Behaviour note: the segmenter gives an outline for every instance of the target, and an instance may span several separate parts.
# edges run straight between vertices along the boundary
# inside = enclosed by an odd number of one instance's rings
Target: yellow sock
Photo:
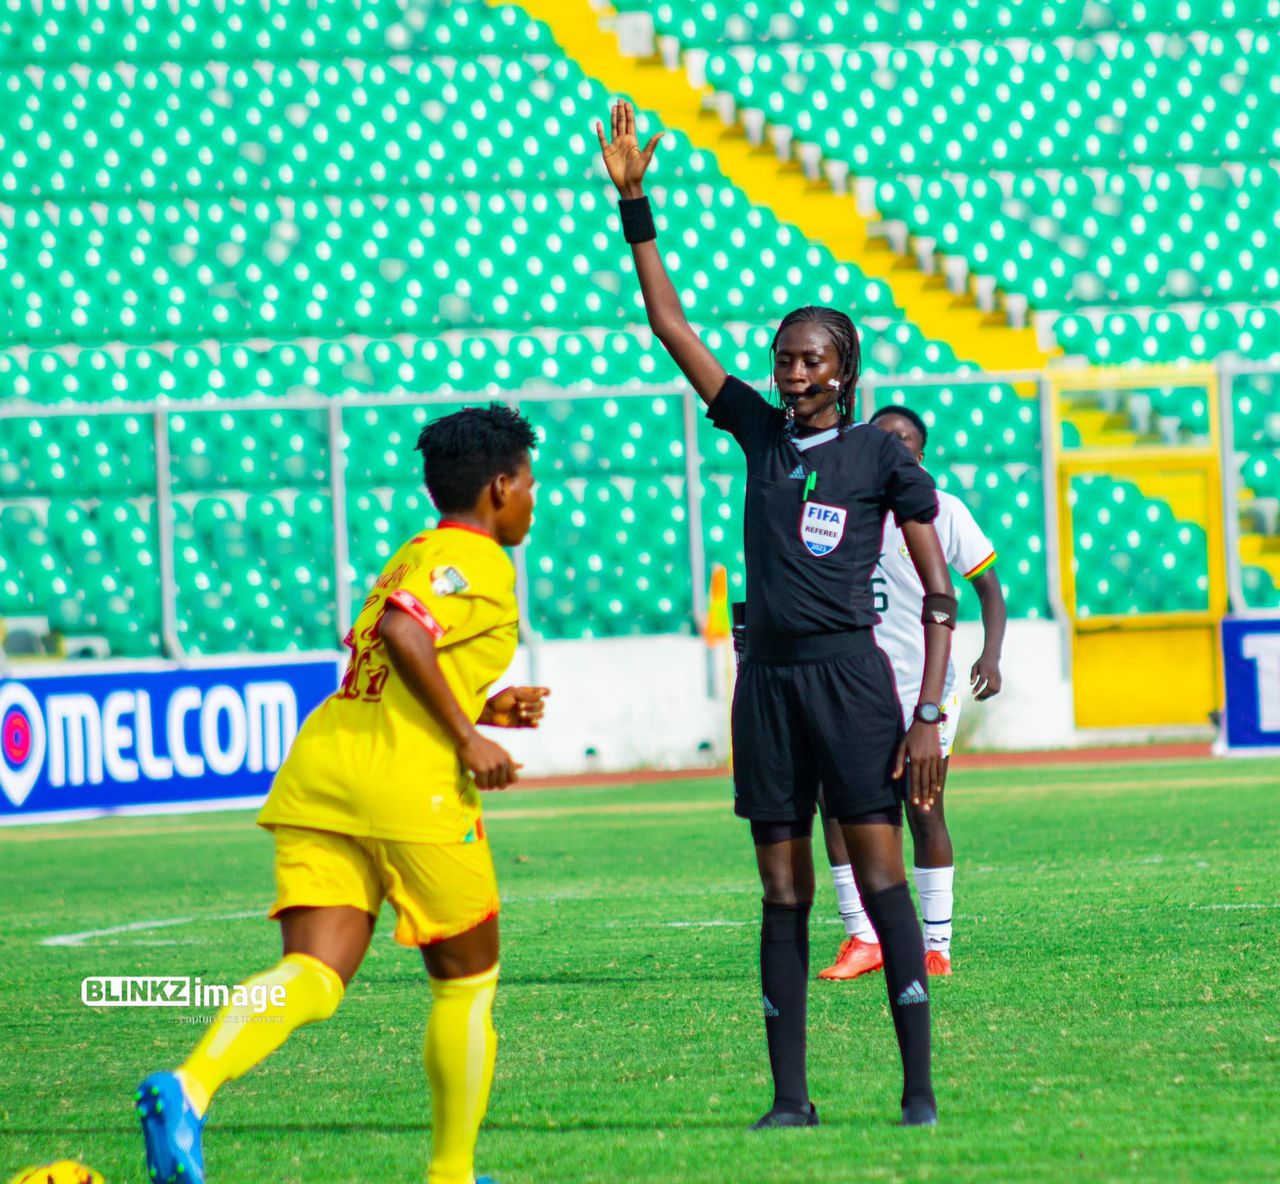
[[[492,1024],[491,1011],[498,980],[498,966],[475,976],[450,980],[430,979],[433,1002],[426,1033],[424,1060],[431,1087],[433,1116],[432,1153],[427,1184],[473,1184],[475,1143],[487,1106],[497,1049],[497,1036]]]
[[[346,990],[339,975],[327,965],[306,954],[288,954],[275,967],[240,984],[247,990],[248,1003],[229,1003],[221,1009],[193,1052],[176,1072],[194,1108],[202,1116],[215,1092],[227,1081],[239,1077],[278,1049],[292,1032],[301,1026],[333,1016]]]

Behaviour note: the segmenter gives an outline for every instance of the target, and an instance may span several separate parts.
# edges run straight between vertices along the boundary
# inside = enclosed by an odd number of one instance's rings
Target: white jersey
[[[873,576],[874,606],[882,621],[874,630],[875,640],[891,661],[904,714],[910,714],[918,700],[924,668],[924,633],[921,621],[924,589],[909,554],[902,531],[890,514],[886,519],[879,563]],[[994,548],[965,505],[956,497],[939,489],[937,493],[939,512],[934,523],[946,561],[969,581],[989,568],[997,560]],[[955,667],[949,660],[943,701],[951,697],[955,689]]]

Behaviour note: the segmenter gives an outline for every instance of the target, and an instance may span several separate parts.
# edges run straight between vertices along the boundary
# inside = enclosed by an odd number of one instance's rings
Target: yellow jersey
[[[353,652],[340,688],[311,713],[304,723],[258,817],[259,825],[303,827],[355,836],[407,842],[456,843],[474,838],[481,813],[478,790],[457,754],[451,736],[418,701],[393,669],[378,630],[388,603],[410,614],[435,640],[441,671],[460,705],[473,721],[478,718],[491,687],[512,662],[517,644],[518,618],[514,568],[499,543],[479,530],[445,521],[437,529],[414,535],[391,557],[364,604],[346,641]]]

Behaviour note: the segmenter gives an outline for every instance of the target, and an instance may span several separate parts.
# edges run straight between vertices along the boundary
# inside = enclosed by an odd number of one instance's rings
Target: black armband
[[[938,624],[954,630],[957,622],[958,601],[955,596],[941,593],[926,593],[923,599],[922,624]]]
[[[648,197],[643,196],[635,199],[620,199],[618,207],[625,239],[630,244],[652,241],[656,239],[656,229]]]

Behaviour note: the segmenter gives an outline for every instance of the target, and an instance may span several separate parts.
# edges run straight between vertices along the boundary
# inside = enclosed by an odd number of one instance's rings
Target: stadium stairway
[[[1011,329],[1002,317],[981,312],[973,298],[949,292],[941,275],[926,275],[912,260],[893,253],[885,237],[873,233],[872,225],[858,213],[853,197],[836,194],[826,182],[811,183],[795,163],[782,163],[771,149],[753,147],[738,124],[726,125],[705,109],[703,98],[711,89],[695,90],[680,71],[670,71],[658,62],[624,57],[615,37],[600,25],[610,10],[594,8],[588,0],[524,0],[522,8],[548,25],[565,52],[582,63],[590,63],[591,72],[661,116],[665,127],[683,131],[694,145],[715,154],[725,174],[755,202],[772,207],[776,214],[827,246],[838,258],[856,262],[866,276],[888,284],[898,305],[928,336],[963,346],[964,355],[989,370],[1039,369],[1048,361],[1031,329]]]

